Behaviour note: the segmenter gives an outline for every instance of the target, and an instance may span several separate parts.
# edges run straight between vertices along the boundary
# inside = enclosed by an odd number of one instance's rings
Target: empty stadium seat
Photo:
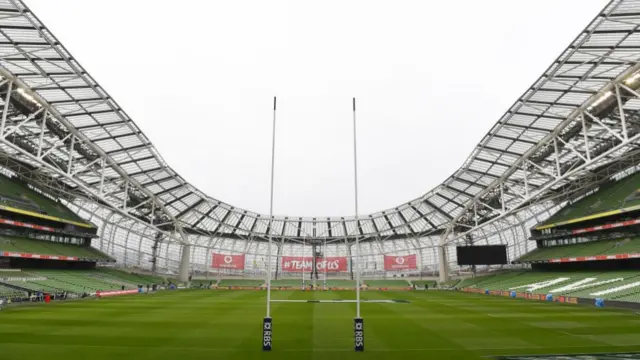
[[[26,295],[24,291],[22,291],[9,287],[0,284],[0,299],[7,299],[24,298]]]
[[[139,274],[111,268],[102,267],[98,269],[101,273],[110,275],[124,281],[135,284],[160,284],[165,280],[160,277],[156,276],[143,274]]]
[[[531,288],[531,293],[540,294],[548,294],[586,298],[600,298],[625,301],[640,301],[640,271],[619,271],[597,272],[582,271],[570,272],[507,271],[503,273],[478,277],[474,279],[465,279],[456,287],[461,288],[472,288],[492,290],[527,292]],[[532,289],[531,285],[544,282],[554,281],[550,285]]]
[[[576,244],[546,247],[542,247],[524,255],[518,260],[524,262],[537,261],[561,258],[578,257],[587,256],[604,255],[627,254],[640,252],[640,238],[624,238],[612,240],[596,241]]]
[[[11,285],[35,292],[36,291],[54,292],[65,291],[75,293],[91,293],[99,290],[103,291],[112,290],[120,290],[123,286],[127,289],[135,289],[140,284],[158,284],[162,282],[162,278],[144,275],[142,276],[112,269],[76,270],[29,269],[18,272],[7,272],[3,274],[1,278],[10,280],[0,280],[0,284]]]
[[[62,204],[51,199],[31,189],[25,184],[18,180],[11,179],[3,175],[0,175],[0,205],[11,207],[46,215],[57,217],[63,219],[84,223],[88,223]]]
[[[566,206],[541,224],[539,226],[561,222],[607,211],[617,209],[640,205],[640,172],[626,177],[616,182],[612,182],[601,185],[598,191],[575,202]]]
[[[0,236],[0,251],[10,252],[25,253],[44,255],[59,255],[77,257],[81,259],[89,259],[99,261],[108,261],[112,260],[109,256],[91,247],[68,244],[61,243],[43,240],[37,240],[23,237],[5,236]]]

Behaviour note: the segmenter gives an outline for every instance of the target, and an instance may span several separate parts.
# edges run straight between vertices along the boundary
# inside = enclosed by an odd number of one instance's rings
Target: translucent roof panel
[[[368,240],[395,237],[413,238],[442,231],[469,213],[476,201],[489,201],[501,179],[508,185],[503,199],[514,201],[529,188],[540,189],[549,184],[557,167],[570,168],[580,161],[584,152],[597,150],[616,139],[616,135],[595,124],[584,131],[572,127],[576,112],[590,104],[618,78],[637,67],[640,60],[640,0],[614,0],[582,31],[532,85],[523,92],[488,131],[459,169],[441,184],[408,202],[380,212],[354,217],[308,217],[290,216],[273,218],[227,204],[204,193],[187,182],[166,163],[152,143],[104,88],[91,76],[22,1],[0,0],[0,75],[6,80],[1,86],[8,86],[9,81],[24,92],[20,101],[28,101],[26,109],[8,115],[8,124],[19,124],[31,110],[42,109],[35,116],[46,117],[45,126],[28,126],[17,128],[13,143],[0,146],[3,152],[35,168],[39,168],[57,181],[143,221],[161,222],[204,237],[264,238],[270,235],[286,240],[314,237],[329,238],[336,241],[351,241],[356,235]],[[566,137],[554,158],[544,144],[547,138],[559,134]],[[639,109],[640,101],[626,98],[625,111],[633,112]],[[539,169],[539,174],[525,180],[523,164]],[[616,114],[601,117],[603,122],[614,123]],[[485,204],[486,217],[493,214],[490,204]],[[568,177],[564,182],[554,183],[555,189],[573,180]],[[40,162],[34,159],[33,153],[45,154]],[[609,155],[600,162],[610,161],[614,155]]]

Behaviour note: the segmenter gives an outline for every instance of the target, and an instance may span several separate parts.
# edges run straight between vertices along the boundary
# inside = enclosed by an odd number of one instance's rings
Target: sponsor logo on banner
[[[320,272],[347,272],[347,257],[316,257],[316,269]],[[282,271],[293,272],[310,272],[312,269],[313,257],[292,257],[284,256],[282,258],[281,265]]]
[[[640,219],[633,219],[635,220],[630,220],[614,223],[601,225],[599,226],[589,227],[581,229],[572,230],[572,234],[579,234],[598,231],[603,230],[621,227],[625,227],[640,224]]]
[[[234,269],[237,270],[244,270],[245,266],[245,254],[239,255],[225,255],[221,254],[213,253],[212,258],[212,268]]]
[[[361,318],[355,318],[354,321],[354,343],[355,351],[360,352],[364,351],[364,340],[363,319]]]
[[[268,317],[263,319],[263,351],[271,351],[272,347],[272,319]]]
[[[401,256],[384,256],[384,269],[388,271],[401,270],[412,270],[417,269],[417,263],[416,256],[414,253],[413,255]]]
[[[526,293],[516,292],[516,298],[522,298],[531,300],[546,301],[546,296],[542,294],[538,294]],[[481,293],[485,292],[481,289],[475,288],[462,288],[461,290],[465,292],[474,293]],[[499,291],[490,291],[486,293],[489,295],[501,295],[506,296],[505,292]],[[560,302],[559,298],[563,300],[562,302],[570,302],[572,298],[566,297],[556,298],[556,302]]]

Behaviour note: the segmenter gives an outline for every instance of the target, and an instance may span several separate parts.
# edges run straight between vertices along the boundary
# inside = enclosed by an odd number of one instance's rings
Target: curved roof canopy
[[[413,200],[390,209],[360,217],[357,226],[354,218],[330,217],[306,218],[294,216],[273,218],[273,234],[286,239],[313,238],[346,239],[358,233],[365,238],[423,236],[442,233],[448,229],[463,231],[554,194],[632,150],[622,145],[637,142],[639,102],[635,90],[640,87],[639,63],[640,57],[640,0],[614,0],[605,7],[548,68],[512,105],[487,133],[459,169],[438,186]],[[0,5],[0,93],[3,103],[1,152],[14,171],[33,177],[65,196],[81,196],[98,201],[116,211],[134,216],[160,229],[227,237],[264,237],[270,232],[268,216],[239,208],[210,197],[187,182],[164,161],[151,142],[128,115],[20,0],[1,0]]]

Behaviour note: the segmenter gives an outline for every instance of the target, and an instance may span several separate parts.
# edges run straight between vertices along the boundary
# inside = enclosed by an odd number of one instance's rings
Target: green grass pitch
[[[365,353],[353,352],[353,318],[355,314],[355,303],[274,303],[272,309],[274,338],[272,353],[261,352],[262,320],[265,314],[265,291],[232,291],[186,290],[153,294],[13,307],[0,311],[0,360],[40,359],[59,360],[89,359],[94,360],[135,360],[312,359],[477,359],[492,355],[568,353],[590,353],[640,351],[640,315],[631,311],[585,307],[444,291],[406,292],[362,292],[363,299],[405,299],[411,303],[362,303],[362,313],[365,323]],[[273,299],[354,299],[355,293],[351,291],[321,292],[273,291]]]

